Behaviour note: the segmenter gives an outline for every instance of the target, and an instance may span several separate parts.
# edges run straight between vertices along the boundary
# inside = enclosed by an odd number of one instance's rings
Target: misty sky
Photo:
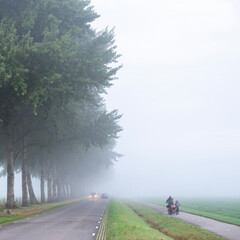
[[[108,110],[118,109],[123,115],[121,124],[124,129],[118,142],[116,151],[125,155],[114,167],[114,174],[109,183],[92,190],[107,191],[116,194],[125,196],[129,194],[173,196],[240,196],[240,80],[240,0],[150,0],[146,1],[132,0],[92,0],[92,5],[101,16],[93,25],[98,30],[115,27],[116,43],[119,53],[123,54],[119,60],[123,67],[118,74],[118,79],[108,93],[106,100]],[[20,196],[21,177],[16,176],[16,196]],[[6,192],[6,179],[0,178],[1,192]],[[39,192],[39,187],[34,191]]]
[[[115,187],[114,194],[126,194],[130,193],[159,195],[190,196],[206,195],[213,196],[240,196],[240,99],[240,66],[240,1],[234,0],[150,0],[146,1],[132,0],[92,0],[95,9],[101,16],[94,25],[98,29],[102,29],[107,26],[115,27],[116,41],[118,52],[122,54],[120,61],[124,66],[118,73],[119,79],[114,84],[106,98],[107,106],[109,110],[117,108],[123,115],[121,123],[124,129],[118,142],[117,151],[125,155],[115,166],[115,175],[108,187]]]

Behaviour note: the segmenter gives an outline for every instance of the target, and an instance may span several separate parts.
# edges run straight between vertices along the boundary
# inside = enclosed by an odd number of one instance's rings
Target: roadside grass
[[[5,200],[1,200],[3,201],[0,200],[0,212],[5,208]]]
[[[186,212],[206,217],[210,218],[224,222],[229,223],[240,226],[240,199],[213,199],[203,198],[193,199],[189,198],[191,199],[183,199],[179,202],[181,203],[180,211]],[[166,204],[163,199],[159,198],[145,198],[144,200],[164,206],[166,206]]]
[[[199,227],[192,225],[180,220],[158,212],[149,208],[130,201],[126,202],[130,208],[131,207],[134,211],[137,214],[154,229],[157,229],[166,235],[171,237],[176,240],[221,240],[225,239],[221,237],[202,229]]]
[[[207,217],[213,219],[228,223],[240,226],[240,218],[235,218],[227,216],[215,214],[210,212],[206,212],[193,209],[184,207],[181,207],[181,211],[183,211],[189,213],[195,214],[201,216]]]
[[[82,200],[80,199],[74,199],[76,200],[71,200],[62,202],[54,203],[41,204],[37,205],[31,205],[27,207],[20,207],[11,210],[11,214],[8,214],[4,213],[3,209],[0,210],[0,226],[4,225],[20,220],[39,214],[53,210],[76,202]]]
[[[109,210],[107,224],[107,232],[106,236],[107,240],[171,240],[172,238],[165,235],[157,230],[152,228],[131,209],[123,203],[115,199],[111,199],[109,205]]]

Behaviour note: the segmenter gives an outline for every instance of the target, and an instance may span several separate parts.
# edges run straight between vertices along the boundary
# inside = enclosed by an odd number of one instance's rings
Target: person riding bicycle
[[[177,209],[178,212],[179,210],[179,208],[180,204],[178,200],[176,200],[175,205]]]
[[[167,208],[171,208],[171,205],[173,205],[173,199],[170,195],[166,201],[167,205]]]

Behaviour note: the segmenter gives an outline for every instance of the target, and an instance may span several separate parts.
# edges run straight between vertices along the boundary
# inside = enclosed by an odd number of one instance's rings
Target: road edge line
[[[101,223],[96,236],[95,240],[106,240],[106,231],[107,227],[106,229],[108,215],[109,209],[109,199],[108,201],[105,208],[104,212],[104,216],[102,218]]]

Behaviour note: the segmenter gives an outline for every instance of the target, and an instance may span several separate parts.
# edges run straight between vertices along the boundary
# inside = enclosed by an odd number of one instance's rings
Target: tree
[[[26,137],[34,128],[25,127],[24,132],[21,131],[25,119],[33,119],[35,127],[41,117],[42,126],[52,113],[65,108],[70,103],[76,102],[80,105],[84,105],[89,102],[96,106],[99,102],[100,96],[110,85],[119,67],[110,67],[110,63],[115,63],[119,56],[115,51],[113,31],[107,29],[101,32],[97,32],[91,28],[91,24],[98,16],[89,5],[89,1],[67,0],[41,0],[37,1],[29,0],[0,0],[0,7],[0,131],[6,147],[7,159],[7,174],[8,182],[7,207],[11,208],[15,207],[14,196],[14,159],[17,153],[15,149],[27,152],[31,143],[31,137],[22,149],[18,141],[22,134]],[[52,118],[53,125],[58,125],[58,118]],[[45,131],[40,134],[48,136],[49,132]],[[101,139],[90,141],[93,145]],[[103,145],[108,141],[104,140]]]

